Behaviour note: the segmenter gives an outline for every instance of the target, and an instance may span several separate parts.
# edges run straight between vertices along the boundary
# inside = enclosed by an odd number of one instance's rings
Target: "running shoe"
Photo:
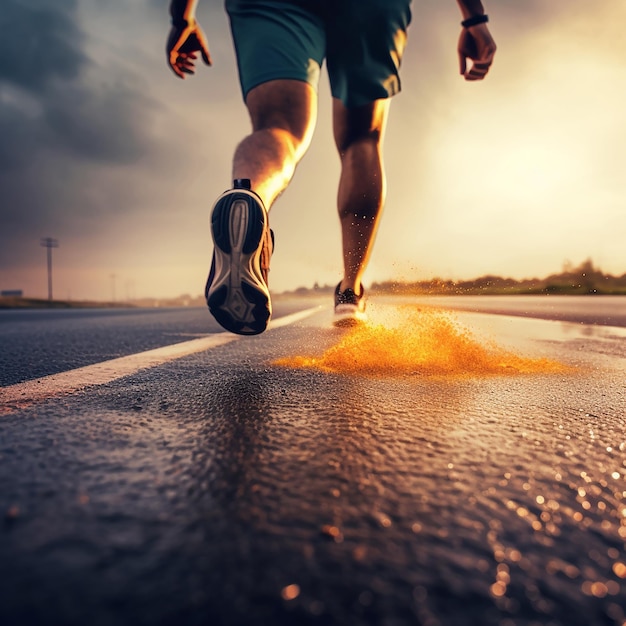
[[[205,291],[205,295],[210,312],[222,327],[231,332],[244,335],[253,335],[261,333],[267,328],[272,311],[268,282],[270,258],[273,250],[273,234],[270,230],[267,212],[260,197],[250,189],[250,180],[239,179],[234,181],[234,188],[223,193],[217,200],[213,208],[211,218],[211,231],[214,244],[213,260]]]
[[[355,326],[366,321],[365,304],[365,290],[361,285],[361,294],[357,296],[351,288],[341,291],[340,288],[341,283],[339,283],[335,290],[334,326],[347,327]]]

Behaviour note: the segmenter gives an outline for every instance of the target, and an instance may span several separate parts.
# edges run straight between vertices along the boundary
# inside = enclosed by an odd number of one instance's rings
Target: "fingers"
[[[458,45],[458,51],[460,63],[460,73],[469,81],[482,80],[487,74],[492,64],[496,50],[496,45],[490,33],[485,24],[480,24],[462,30]],[[467,61],[469,58],[472,62],[469,72]]]
[[[481,80],[486,76],[490,67],[491,63],[480,63],[474,62],[469,72],[462,72],[464,75],[466,80],[470,81]]]
[[[460,74],[465,76],[467,69],[466,56],[460,50],[458,53]]]
[[[183,53],[179,54],[176,62],[176,66],[182,74],[186,74],[193,75],[195,72],[195,60],[197,56],[194,52],[190,53]]]
[[[170,54],[169,64],[171,68],[177,76],[183,79],[189,74],[194,74],[194,64],[195,54],[179,53],[173,52],[175,53]]]
[[[181,49],[185,42],[188,36],[183,29],[172,27],[169,34],[166,46],[167,56],[168,54],[168,65],[179,78],[184,79],[185,75],[182,68]]]
[[[184,79],[185,75],[180,65],[178,60],[179,56],[177,52],[171,52],[169,56],[168,63],[169,66],[172,70],[179,78]]]
[[[203,32],[199,28],[196,33],[196,37],[199,51],[200,51],[203,62],[208,66],[212,66],[212,61],[209,50],[207,42]]]
[[[168,63],[173,72],[180,78],[183,79],[188,75],[193,75],[195,72],[195,64],[198,50],[202,57],[203,62],[207,65],[211,66],[211,59],[206,39],[198,26],[193,29],[188,28],[182,29],[172,28],[167,44],[168,58]]]
[[[472,58],[473,62],[471,68],[467,71],[463,73],[466,80],[471,81],[481,80],[485,78],[493,62],[495,51],[495,44],[492,46],[478,46],[479,54]]]

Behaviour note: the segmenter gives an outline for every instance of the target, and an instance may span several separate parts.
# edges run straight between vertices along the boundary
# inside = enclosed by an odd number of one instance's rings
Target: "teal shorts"
[[[226,0],[225,5],[230,21],[237,59],[240,81],[244,99],[250,90],[262,83],[278,79],[304,80],[317,89],[321,65],[325,60],[333,97],[340,99],[348,107],[359,107],[378,99],[392,96],[400,91],[399,69],[411,17],[410,0]]]

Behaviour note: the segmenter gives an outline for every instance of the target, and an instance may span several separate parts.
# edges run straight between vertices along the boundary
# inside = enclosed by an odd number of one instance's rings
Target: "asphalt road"
[[[171,344],[223,330],[213,319],[206,308],[150,309],[24,309],[0,310],[0,387]],[[285,315],[300,307],[302,303],[287,301],[276,305],[276,315]]]
[[[168,362],[82,391],[50,397],[0,415],[0,625],[75,625],[374,625],[623,626],[626,622],[626,329],[482,314],[457,314],[458,332],[419,305],[409,315],[415,324],[403,334],[384,330],[394,316],[407,317],[407,309],[375,311],[384,325],[357,336],[331,328],[328,308],[301,321]],[[484,358],[495,343],[508,349]]]
[[[596,325],[626,327],[626,297],[597,295],[589,296],[563,296],[553,295],[531,296],[515,295],[517,296],[430,296],[413,299],[424,304],[435,305],[462,311],[478,311],[504,315],[509,315]]]

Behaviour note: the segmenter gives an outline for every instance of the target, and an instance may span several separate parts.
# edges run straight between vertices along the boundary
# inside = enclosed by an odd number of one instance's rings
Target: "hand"
[[[496,50],[496,45],[485,23],[484,23],[462,29],[457,48],[459,57],[460,69],[460,74],[464,76],[466,80],[470,81],[481,80],[485,77],[492,63]],[[471,67],[468,72],[467,58],[472,61]]]
[[[204,33],[197,22],[193,21],[186,26],[172,26],[168,38],[166,48],[168,56],[168,64],[177,76],[184,80],[187,74],[192,75],[195,73],[195,62],[197,58],[197,52],[200,52],[202,59],[208,67],[212,64],[207,41]]]

